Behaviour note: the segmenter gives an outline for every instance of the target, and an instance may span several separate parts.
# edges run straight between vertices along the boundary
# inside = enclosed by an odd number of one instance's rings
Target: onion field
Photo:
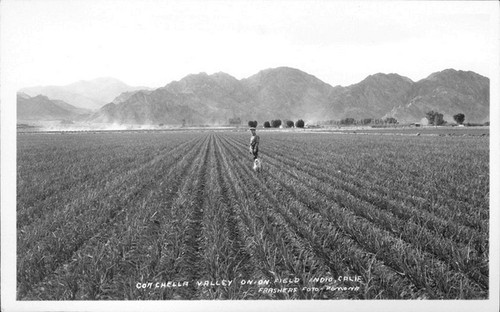
[[[487,299],[489,295],[489,136],[374,135],[300,132],[258,131],[263,172],[254,172],[248,146],[250,135],[247,131],[159,131],[75,133],[18,133],[17,153],[17,300],[135,300],[280,299]]]

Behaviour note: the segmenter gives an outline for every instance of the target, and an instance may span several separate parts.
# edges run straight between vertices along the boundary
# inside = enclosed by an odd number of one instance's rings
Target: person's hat
[[[250,131],[255,130],[257,129],[254,127],[252,127],[248,130],[252,130]]]

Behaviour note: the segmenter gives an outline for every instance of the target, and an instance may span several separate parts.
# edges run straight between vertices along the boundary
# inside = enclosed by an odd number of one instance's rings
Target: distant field
[[[322,131],[335,132],[340,131],[344,133],[368,134],[403,135],[416,135],[453,136],[489,136],[489,126],[467,127],[442,127],[424,126],[422,127],[394,127],[380,128],[362,127],[358,128],[354,127],[346,127],[337,129],[333,128],[319,129],[315,129],[312,131]]]
[[[250,133],[232,131],[153,131],[149,132],[31,133],[18,134],[17,175],[17,291],[19,300],[184,299],[458,299],[485,299],[489,297],[489,134],[459,135],[380,135],[271,131],[259,131],[264,171],[258,174],[252,170],[252,160],[247,148]]]

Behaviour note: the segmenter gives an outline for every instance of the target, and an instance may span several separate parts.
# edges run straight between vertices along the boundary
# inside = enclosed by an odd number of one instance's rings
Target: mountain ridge
[[[60,100],[52,100],[43,95],[38,95],[34,97],[31,97],[25,93],[21,92],[17,94],[17,120],[31,120],[42,121],[64,120],[66,121],[81,120],[90,115],[90,111],[85,109],[79,108]]]
[[[277,67],[263,70],[246,78],[239,80],[228,74],[220,72],[210,75],[206,73],[190,74],[178,81],[174,81],[141,97],[132,97],[116,106],[108,107],[108,111],[98,111],[92,117],[97,120],[119,123],[154,123],[222,124],[227,123],[229,119],[238,117],[242,120],[258,120],[262,121],[274,119],[302,119],[311,121],[330,120],[339,120],[347,117],[358,119],[370,118],[374,119],[392,117],[402,122],[413,122],[420,121],[428,110],[442,111],[447,120],[452,121],[453,114],[464,113],[468,121],[481,122],[489,119],[489,79],[473,72],[448,69],[430,74],[428,77],[414,82],[410,78],[394,73],[378,73],[368,76],[360,82],[346,87],[338,86],[334,87],[312,75],[292,67]]]
[[[230,119],[251,120],[258,120],[259,124],[274,119],[302,119],[308,122],[314,122],[352,118],[359,120],[367,118],[376,119],[393,117],[402,123],[419,122],[430,109],[444,114],[446,120],[453,121],[453,114],[462,113],[466,114],[466,122],[480,122],[489,121],[489,79],[474,72],[450,69],[432,73],[425,78],[415,81],[395,73],[376,73],[368,76],[360,82],[346,86],[333,86],[312,75],[298,69],[289,67],[276,67],[262,70],[255,74],[240,80],[224,72],[191,74],[153,90],[128,90],[120,94],[89,116],[87,122],[129,124],[169,124],[174,125],[219,124],[228,124]]]

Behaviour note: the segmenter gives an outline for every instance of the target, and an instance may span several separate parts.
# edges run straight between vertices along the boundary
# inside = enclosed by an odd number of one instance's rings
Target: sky
[[[264,69],[286,66],[300,69],[332,85],[345,86],[356,83],[375,73],[397,73],[416,81],[443,69],[471,70],[489,77],[491,59],[496,51],[493,47],[497,40],[492,40],[491,20],[498,11],[497,2],[441,1],[426,2],[416,1],[384,1],[362,2],[326,1],[154,1],[116,1],[8,0],[1,3],[1,17],[3,72],[8,74],[7,80],[18,88],[40,85],[63,85],[99,77],[114,77],[132,86],[160,87],[189,74],[204,72],[210,74],[223,71],[239,79],[248,77]]]

